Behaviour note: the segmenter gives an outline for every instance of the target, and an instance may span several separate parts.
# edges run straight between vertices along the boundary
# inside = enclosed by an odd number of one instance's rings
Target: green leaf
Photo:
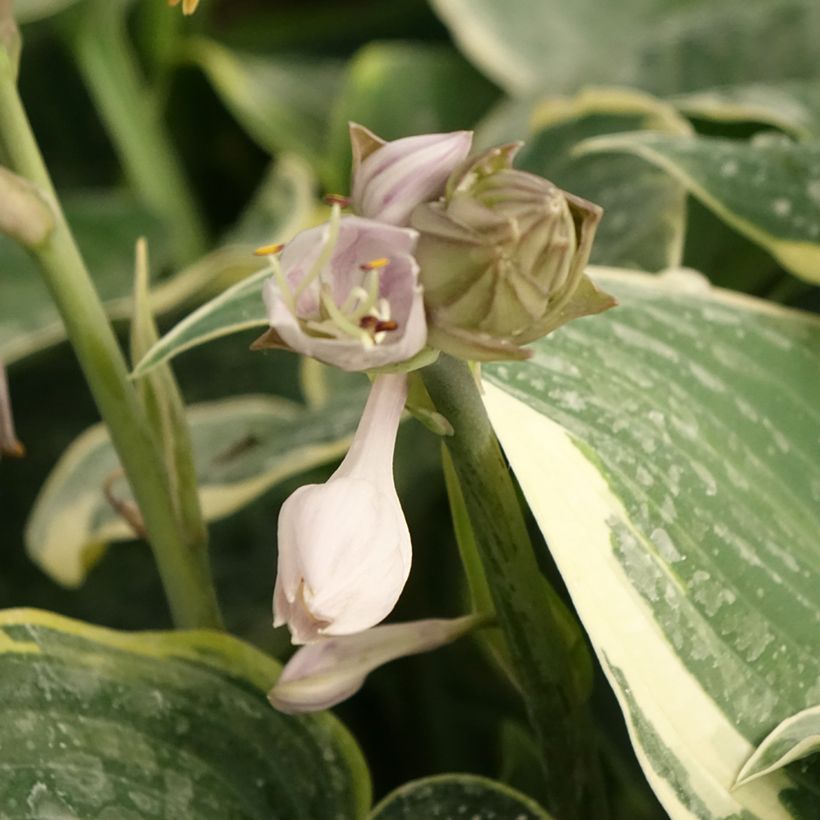
[[[253,140],[272,155],[284,150],[292,151],[317,164],[322,154],[330,109],[339,87],[343,63],[338,59],[255,54],[232,50],[209,39],[197,38],[189,41],[185,54],[202,68],[226,106]]]
[[[776,84],[755,84],[721,87],[678,96],[669,101],[683,113],[690,117],[724,123],[762,123],[786,131],[798,139],[806,141],[820,137],[820,85],[817,78],[805,81],[799,80]]]
[[[423,43],[377,42],[368,44],[354,56],[334,110],[329,146],[330,165],[334,173],[331,184],[333,190],[347,193],[351,158],[348,122],[353,121],[364,125],[388,141],[415,134],[471,129],[498,95],[498,90],[450,47]]]
[[[228,516],[285,479],[342,456],[360,416],[368,380],[362,378],[360,388],[336,395],[329,404],[315,410],[275,397],[247,396],[190,406],[188,415],[204,518],[209,521]],[[104,426],[96,425],[81,435],[60,458],[37,499],[26,528],[26,546],[33,560],[54,579],[65,586],[79,586],[108,543],[133,538],[134,534],[114,507],[134,503]]]
[[[219,632],[121,633],[36,610],[8,610],[0,614],[0,687],[7,715],[0,733],[0,809],[4,816],[22,818],[102,817],[189,820],[237,818],[362,818],[370,802],[369,774],[357,745],[341,724],[328,714],[296,718],[280,714],[270,707],[264,694],[281,671],[276,662],[241,641]]]
[[[238,223],[224,238],[226,244],[172,276],[155,283],[151,295],[151,308],[155,315],[161,315],[235,283],[259,268],[260,262],[251,252],[261,244],[290,238],[313,218],[315,207],[313,173],[304,161],[285,153],[272,165]],[[107,313],[114,319],[127,319],[132,313],[131,287],[135,240],[142,235],[148,239],[155,268],[161,268],[168,260],[168,246],[157,221],[131,197],[118,191],[66,196],[68,217],[98,289],[106,303]],[[0,312],[0,358],[8,364],[62,340],[65,336],[62,324],[33,261],[14,243],[0,236],[0,305],[11,305],[14,309]]]
[[[788,764],[820,751],[820,706],[813,706],[798,713],[781,722],[763,741],[744,765],[738,774],[735,786],[739,787],[754,779],[771,773]]]
[[[142,377],[153,368],[167,361],[182,352],[215,339],[257,327],[262,328],[268,326],[262,294],[264,282],[272,275],[267,266],[238,283],[203,305],[184,319],[150,348],[134,370],[134,378]],[[260,259],[257,264],[264,264]]]
[[[783,771],[732,791],[738,771],[764,737],[781,721],[819,702],[820,665],[817,594],[820,583],[820,441],[816,435],[820,418],[820,319],[713,288],[691,274],[651,277],[629,272],[592,271],[600,285],[619,299],[620,307],[603,315],[571,323],[534,345],[534,358],[522,363],[488,365],[483,369],[489,415],[623,709],[644,770],[656,794],[672,817],[757,817],[772,820],[789,816],[779,799],[787,793],[811,800],[811,791]]]
[[[422,818],[435,818],[464,817],[473,820],[500,820],[504,818],[519,820],[551,820],[551,816],[533,800],[521,793],[496,781],[472,775],[460,774],[445,774],[409,782],[390,794],[375,808],[370,816],[371,820],[418,820]]]
[[[160,263],[167,259],[168,248],[158,222],[129,195],[119,191],[74,193],[65,198],[66,213],[102,298],[108,301],[129,293],[132,279],[134,244],[138,236],[146,235],[155,251],[155,256]],[[0,236],[0,303],[3,307],[0,316],[0,357],[8,363],[65,337],[59,317],[33,260],[10,239]]]
[[[810,282],[820,282],[820,143],[805,144],[795,143],[782,136],[762,135],[750,142],[704,137],[688,137],[635,132],[595,138],[584,143],[580,149],[585,152],[623,153],[636,155],[664,170],[728,224],[770,252],[787,269]]]
[[[690,134],[690,126],[669,105],[641,92],[612,88],[596,88],[585,91],[573,98],[548,97],[535,108],[531,135],[515,162],[519,167],[548,178],[560,187],[604,207],[604,216],[597,232],[592,254],[592,262],[656,271],[681,264],[686,212],[684,187],[666,173],[631,156],[576,155],[575,148],[584,139],[614,132],[648,129],[678,134]]]
[[[519,95],[537,91],[565,92],[590,83],[632,84],[655,93],[672,93],[730,83],[816,75],[819,64],[816,41],[820,12],[814,0],[690,0],[684,4],[665,0],[625,0],[602,8],[598,0],[578,0],[572,3],[547,0],[432,0],[433,6],[465,54],[509,93]]]

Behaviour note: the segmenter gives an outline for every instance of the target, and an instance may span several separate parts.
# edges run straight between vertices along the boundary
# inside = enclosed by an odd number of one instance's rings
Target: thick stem
[[[63,319],[67,333],[101,414],[109,429],[112,440],[142,514],[175,622],[179,627],[220,627],[221,621],[206,552],[187,549],[180,535],[158,446],[141,407],[136,391],[128,378],[126,363],[60,207],[17,91],[11,64],[6,52],[0,48],[0,140],[15,172],[39,185],[52,201],[57,226],[42,244],[30,249],[40,265],[46,282]]]
[[[170,228],[180,257],[177,261],[188,262],[205,253],[205,230],[176,150],[163,126],[159,106],[141,77],[123,19],[126,4],[112,0],[90,0],[66,19],[66,33],[78,66],[110,135],[130,183],[144,201]]]
[[[605,818],[606,812],[599,782],[597,751],[587,706],[570,673],[571,651],[566,632],[549,601],[514,486],[486,413],[475,381],[466,363],[443,354],[438,361],[421,372],[436,409],[452,423],[454,435],[445,439],[462,488],[500,626],[508,646],[510,659],[541,749],[551,802],[548,808],[561,820],[574,820],[587,817]]]

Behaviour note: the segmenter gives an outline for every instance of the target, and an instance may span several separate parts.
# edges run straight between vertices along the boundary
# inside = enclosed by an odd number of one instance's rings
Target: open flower
[[[425,346],[426,323],[417,266],[412,254],[417,236],[414,231],[352,216],[340,218],[338,205],[334,205],[330,221],[324,225],[304,231],[287,244],[279,257],[270,255],[275,274],[263,290],[271,329],[254,343],[254,348],[285,347],[349,371],[368,370],[402,362],[413,357]]]
[[[473,133],[466,131],[419,135],[386,142],[361,125],[350,123],[350,135],[353,152],[353,167],[351,203],[355,212],[365,217],[400,226],[408,225],[412,213],[417,205],[437,198],[443,193],[446,182],[451,173],[469,154]]]
[[[407,393],[407,377],[403,374],[387,374],[376,377],[356,434],[344,461],[324,485],[305,485],[294,492],[281,507],[278,530],[278,568],[273,601],[274,626],[288,624],[294,643],[309,643],[323,636],[344,635],[361,631],[381,621],[392,610],[406,582],[411,566],[411,543],[408,528],[393,484],[392,459],[398,425]]]

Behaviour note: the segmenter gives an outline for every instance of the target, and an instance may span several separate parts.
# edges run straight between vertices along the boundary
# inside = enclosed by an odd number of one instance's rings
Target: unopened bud
[[[493,149],[465,163],[451,175],[443,199],[417,207],[410,222],[420,235],[416,251],[428,314],[430,345],[463,358],[478,360],[525,358],[530,354],[520,346],[535,340],[575,317],[596,313],[616,304],[612,298],[600,292],[583,273],[602,212],[598,206],[562,191],[544,178],[511,168],[518,144]]]
[[[4,168],[0,167],[0,234],[4,234],[27,247],[35,247],[40,244],[49,236],[55,225],[53,212],[46,199],[32,183]]]

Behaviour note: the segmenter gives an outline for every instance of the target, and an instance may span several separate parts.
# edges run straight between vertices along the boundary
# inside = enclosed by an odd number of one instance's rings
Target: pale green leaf
[[[316,163],[322,155],[330,110],[343,74],[343,63],[338,59],[255,54],[232,50],[214,41],[198,37],[188,42],[186,55],[202,68],[225,104],[252,139],[272,155],[284,150],[295,152]]]
[[[619,299],[618,309],[567,325],[534,345],[534,358],[522,363],[485,365],[486,401],[490,417],[624,711],[637,754],[655,792],[672,817],[777,819],[791,817],[783,801],[811,800],[810,791],[782,771],[731,791],[738,771],[764,737],[784,719],[816,704],[820,696],[820,545],[817,540],[820,518],[820,319],[713,288],[691,273],[652,277],[592,269],[600,285]]]
[[[342,193],[348,192],[351,151],[348,133],[348,121],[360,123],[387,140],[418,134],[471,129],[497,96],[499,92],[452,48],[436,44],[389,42],[368,43],[352,60],[334,110],[329,146],[329,158],[333,170],[332,187]]]
[[[464,774],[445,774],[409,782],[391,793],[375,808],[370,816],[371,820],[420,820],[424,818],[439,818],[462,817],[476,820],[551,820],[551,816],[529,797],[501,783],[482,777]]]
[[[361,379],[361,387],[335,396],[327,406],[314,409],[273,397],[247,396],[190,406],[188,415],[203,514],[208,521],[228,516],[286,478],[341,457],[358,422],[365,399],[366,379]],[[113,505],[134,503],[105,428],[98,424],[81,435],[60,458],[37,499],[26,528],[26,546],[33,560],[57,581],[66,586],[78,586],[109,543],[135,537]]]
[[[343,818],[357,820],[365,815],[370,801],[369,774],[358,746],[341,724],[328,714],[296,718],[278,713],[266,702],[265,693],[279,674],[280,666],[261,652],[225,634],[204,631],[124,633],[96,627],[38,610],[11,610],[0,613],[0,690],[5,713],[0,732],[0,815],[28,820],[83,818],[117,818],[121,820],[190,820]]]
[[[655,93],[673,93],[731,83],[817,75],[820,61],[816,44],[820,10],[813,0],[694,0],[682,4],[666,0],[625,0],[602,7],[598,0],[577,0],[571,3],[548,0],[431,0],[434,7],[466,55],[509,93],[519,95],[537,91],[566,92],[587,83],[614,83],[634,85]]]
[[[705,137],[689,137],[636,132],[594,138],[582,144],[581,150],[590,153],[625,153],[641,157],[680,181],[690,192],[728,224],[770,252],[786,269],[811,282],[820,282],[820,143],[795,143],[783,136],[763,135],[749,142]]]
[[[689,117],[726,123],[750,122],[766,124],[790,133],[798,139],[809,141],[820,136],[820,82],[817,77],[810,80],[770,84],[761,83],[735,86],[723,86],[678,96],[669,101]]]
[[[798,713],[781,722],[761,743],[740,771],[735,785],[740,786],[754,779],[768,774],[788,764],[820,751],[820,706],[813,706]]]
[[[574,98],[548,97],[536,106],[532,118],[532,131],[516,161],[517,166],[545,177],[567,191],[593,201],[604,208],[604,215],[597,232],[592,254],[592,262],[655,271],[681,264],[686,216],[686,188],[663,171],[631,156],[575,155],[574,150],[583,139],[614,132],[646,129],[674,134],[688,134],[691,128],[670,105],[643,93],[624,89],[602,87],[588,89]]]
[[[263,283],[272,276],[270,269],[266,266],[203,305],[184,319],[158,341],[135,367],[134,377],[141,377],[157,366],[184,351],[218,338],[254,328],[263,328],[268,326],[262,294]],[[260,259],[256,264],[265,265]]]

